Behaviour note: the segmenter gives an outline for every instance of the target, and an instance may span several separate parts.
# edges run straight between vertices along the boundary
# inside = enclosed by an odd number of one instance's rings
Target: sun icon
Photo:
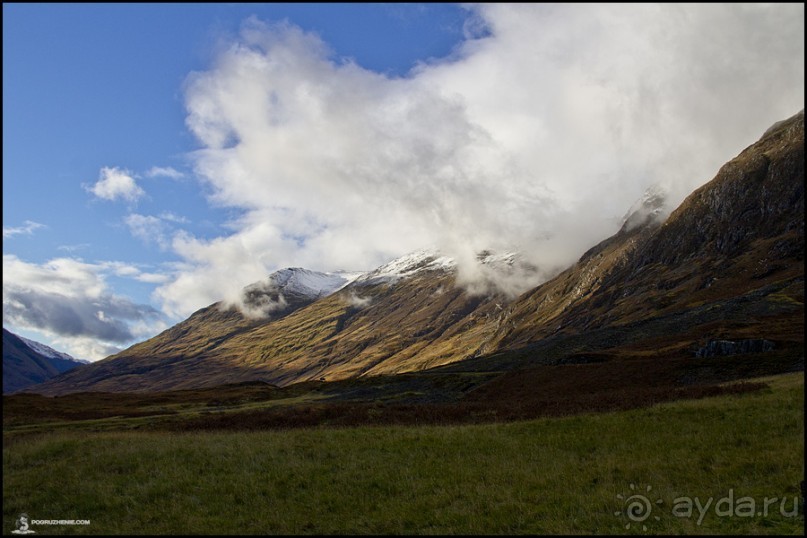
[[[617,499],[623,502],[623,510],[619,510],[613,513],[617,516],[625,515],[630,521],[625,525],[625,529],[630,529],[633,523],[642,524],[642,530],[647,532],[647,526],[643,523],[652,515],[653,504],[662,504],[663,500],[659,498],[652,504],[649,498],[652,487],[649,485],[645,488],[644,493],[634,493],[626,497],[621,494],[617,494]],[[631,483],[630,488],[632,492],[636,492],[637,488],[635,484]],[[652,516],[657,521],[661,520],[659,515]]]

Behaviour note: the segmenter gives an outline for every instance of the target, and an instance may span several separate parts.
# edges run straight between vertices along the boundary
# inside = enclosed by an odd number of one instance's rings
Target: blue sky
[[[4,225],[17,226],[28,220],[49,226],[35,241],[20,241],[13,248],[21,257],[40,262],[52,256],[60,247],[75,246],[87,258],[132,259],[133,250],[145,261],[165,261],[170,257],[127,240],[128,232],[119,225],[120,207],[91,199],[81,185],[97,181],[101,166],[116,166],[142,175],[153,167],[170,167],[188,174],[186,153],[200,146],[184,126],[183,81],[190,72],[208,66],[220,42],[237,33],[242,22],[252,14],[267,20],[289,20],[321,34],[341,56],[353,57],[359,64],[378,71],[402,76],[419,60],[446,55],[461,38],[465,11],[453,5],[222,4],[174,5],[142,4],[78,5],[4,4],[3,52],[3,127]],[[146,180],[151,195],[138,203],[139,209],[154,212],[177,210],[176,199],[182,199],[181,213],[197,225],[197,233],[211,235],[228,212],[217,213],[205,202],[205,193],[192,183]]]
[[[453,4],[369,5],[347,4],[106,4],[3,4],[3,226],[11,235],[4,234],[4,254],[12,254],[31,264],[43,264],[55,258],[69,257],[95,263],[121,260],[153,271],[176,258],[171,253],[133,236],[121,218],[128,211],[152,215],[171,214],[183,220],[182,227],[203,238],[223,234],[222,224],[238,212],[206,203],[207,190],[194,181],[185,155],[200,145],[186,128],[182,89],[188,73],[207,67],[221,44],[237,34],[244,20],[253,15],[269,21],[288,20],[320,34],[333,47],[336,55],[353,58],[360,66],[401,77],[418,61],[447,55],[462,37],[467,11]],[[147,195],[128,206],[91,196],[84,187],[97,182],[102,167],[116,167],[137,174]],[[154,285],[116,276],[113,271],[105,276],[114,290],[138,303],[149,304]],[[172,168],[185,176],[179,180],[146,175],[154,167]],[[53,339],[28,327],[12,326],[15,331],[46,342]]]
[[[589,246],[616,231],[625,212],[651,185],[668,191],[671,209],[772,124],[804,107],[804,5],[626,6],[397,4],[3,4],[3,181],[4,327],[82,358],[98,359],[167,328],[196,310],[222,299],[237,303],[240,288],[282,267],[300,265],[319,270],[365,270],[422,246],[436,246],[463,261],[482,248],[520,249],[549,272],[572,262]]]

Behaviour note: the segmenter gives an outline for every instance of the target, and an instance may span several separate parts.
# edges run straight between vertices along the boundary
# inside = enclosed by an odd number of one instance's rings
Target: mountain
[[[667,217],[663,191],[652,189],[629,210],[618,233],[585,252],[575,265],[516,298],[486,286],[459,286],[457,264],[434,250],[420,250],[363,275],[345,278],[345,284],[316,276],[314,286],[303,269],[287,269],[269,277],[266,283],[246,287],[243,300],[247,314],[220,304],[209,306],[164,333],[87,367],[63,375],[35,389],[48,395],[82,390],[147,391],[208,386],[254,380],[283,385],[305,380],[332,380],[360,376],[401,373],[435,367],[506,370],[534,362],[545,364],[638,357],[692,357],[707,350],[803,349],[804,205],[804,112],[769,128],[762,138],[721,168],[714,179],[693,193]],[[521,261],[517,254],[482,252],[478,258],[478,273],[493,280],[534,274],[540,270]],[[267,317],[250,316],[252,306]]]
[[[42,382],[88,362],[76,359],[65,353],[59,352],[41,343],[21,337],[3,328],[3,393],[14,392]]]
[[[692,193],[662,224],[651,218],[638,227],[623,226],[619,233],[588,251],[575,265],[550,282],[526,294],[502,316],[502,326],[493,339],[495,349],[515,349],[558,333],[570,334],[610,327],[649,327],[651,320],[676,319],[666,335],[650,338],[645,333],[632,347],[646,352],[659,349],[659,345],[688,352],[698,339],[743,338],[779,338],[783,344],[803,345],[804,211],[804,111],[768,130],[763,138],[722,167],[713,180]]]
[[[155,337],[91,365],[91,371],[69,375],[46,387],[36,387],[37,392],[52,394],[78,390],[130,391],[187,388],[259,380],[281,385],[303,380],[338,379],[352,376],[402,372],[444,364],[472,356],[494,327],[478,323],[493,317],[509,299],[501,294],[474,294],[456,285],[456,262],[434,250],[423,249],[393,261],[365,274],[344,277],[349,281],[344,287],[333,286],[330,293],[289,294],[286,285],[306,279],[285,277],[305,270],[288,268],[271,275],[265,282],[246,287],[242,300],[249,305],[284,304],[266,309],[267,317],[252,317],[220,302],[195,312],[191,317]],[[492,274],[506,274],[515,268],[530,270],[512,254],[497,255],[487,252],[479,254],[478,265]]]
[[[317,299],[331,294],[345,286],[362,273],[325,273],[313,271],[302,268],[287,268],[271,274],[266,280],[249,285],[243,290],[242,309],[248,316],[253,317],[263,318],[272,313],[283,314],[292,311]]]

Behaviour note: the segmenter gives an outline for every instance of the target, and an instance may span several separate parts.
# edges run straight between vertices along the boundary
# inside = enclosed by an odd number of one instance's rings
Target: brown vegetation
[[[578,355],[570,364],[536,366],[505,372],[443,372],[439,369],[427,372],[324,383],[306,382],[280,388],[262,383],[245,383],[214,388],[156,393],[84,393],[53,397],[25,394],[4,397],[4,426],[107,418],[155,416],[160,419],[136,424],[137,429],[182,430],[252,430],[322,426],[344,426],[394,424],[446,424],[520,420],[541,417],[603,412],[649,406],[661,402],[746,392],[765,388],[765,383],[742,381],[763,375],[803,370],[803,360],[789,351],[699,359],[628,359],[605,355]],[[120,427],[132,427],[122,420]]]

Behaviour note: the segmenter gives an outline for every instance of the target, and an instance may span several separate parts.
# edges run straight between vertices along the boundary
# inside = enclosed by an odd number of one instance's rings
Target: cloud
[[[85,189],[93,194],[98,198],[112,201],[121,199],[133,202],[145,195],[145,191],[138,186],[132,172],[115,167],[103,167],[100,172],[98,181],[93,186],[85,186]]]
[[[132,235],[142,240],[147,244],[154,242],[162,248],[167,248],[169,241],[166,235],[167,229],[164,221],[160,218],[150,215],[143,215],[135,213],[131,213],[124,218],[124,222],[129,229]]]
[[[17,227],[3,227],[3,238],[6,239],[10,238],[16,235],[32,235],[35,230],[46,227],[45,225],[33,221],[25,220],[23,226]]]
[[[149,169],[146,173],[146,177],[167,177],[171,179],[181,179],[185,177],[185,174],[177,170],[172,167],[156,167],[156,166]]]
[[[272,233],[271,229],[256,222],[249,225],[250,229],[238,234],[238,241],[231,237],[207,241],[196,238],[184,231],[179,231],[173,235],[171,249],[185,260],[169,269],[171,280],[154,291],[155,296],[162,304],[163,310],[172,317],[184,317],[201,307],[223,300],[236,304],[240,302],[242,289],[249,284],[265,278],[270,272],[266,268],[277,262],[270,257],[272,252],[288,241]],[[306,264],[296,264],[287,259],[289,266]]]
[[[163,212],[158,216],[148,215],[144,215],[136,213],[131,213],[124,218],[124,222],[134,236],[149,244],[154,243],[164,250],[170,247],[171,241],[170,236],[176,232],[176,225],[189,223],[188,219],[170,212]]]
[[[191,155],[194,171],[211,193],[211,203],[240,211],[229,235],[204,240],[185,234],[173,237],[172,249],[184,259],[171,281],[157,291],[170,310],[187,314],[285,266],[300,265],[319,270],[368,269],[427,244],[459,259],[464,281],[474,280],[476,252],[519,250],[544,279],[555,269],[572,263],[589,247],[619,230],[623,214],[653,185],[669,193],[669,211],[695,188],[711,179],[723,163],[758,138],[769,125],[804,107],[804,5],[660,5],[482,4],[470,8],[465,41],[446,59],[417,65],[407,77],[392,77],[370,71],[338,56],[317,36],[288,23],[268,24],[252,18],[206,71],[191,73],[185,84],[186,125],[204,147]],[[540,281],[507,282],[508,291],[516,293]]]
[[[47,332],[43,332],[50,338],[51,345],[54,349],[63,350],[68,350],[69,354],[75,358],[93,361],[101,359],[120,352],[122,348],[116,345],[97,340],[93,337],[78,336],[64,337]]]
[[[135,266],[118,262],[91,264],[69,258],[57,258],[40,265],[26,262],[13,255],[3,255],[3,323],[13,326],[38,331],[50,336],[76,357],[97,360],[133,341],[152,336],[167,327],[160,313],[150,306],[136,303],[125,297],[112,293],[104,278],[107,273],[134,278],[143,275]]]
[[[61,251],[70,252],[74,252],[86,249],[90,247],[90,243],[79,243],[81,244],[65,245],[61,245],[56,248]]]
[[[165,211],[158,216],[163,220],[179,224],[186,224],[190,222],[188,218],[178,215],[171,212]]]
[[[139,282],[150,283],[165,283],[169,278],[165,273],[144,272],[138,265],[122,262],[112,261],[98,263],[93,266],[99,271],[107,272],[119,277],[130,278]]]
[[[145,283],[156,284],[161,284],[169,281],[171,279],[168,275],[160,273],[152,273],[142,272],[134,277],[137,281]]]
[[[373,303],[373,298],[369,296],[363,297],[358,295],[355,291],[351,290],[347,295],[343,297],[348,306],[358,309],[362,309],[366,307]]]

